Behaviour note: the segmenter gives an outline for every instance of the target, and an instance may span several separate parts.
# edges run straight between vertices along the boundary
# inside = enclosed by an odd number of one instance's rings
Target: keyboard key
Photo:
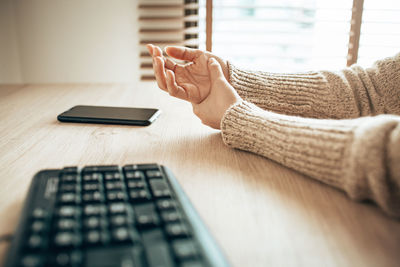
[[[59,188],[59,191],[62,193],[74,192],[74,193],[79,191],[79,186],[76,184],[61,184]]]
[[[100,183],[87,183],[83,184],[83,190],[84,192],[93,191],[98,191],[98,193],[101,189],[102,191],[102,187]]]
[[[154,197],[157,198],[161,198],[170,197],[171,195],[171,193],[169,187],[165,181],[161,179],[153,179],[148,182],[150,182],[150,186]]]
[[[115,266],[122,267],[126,266],[133,267],[144,267],[146,266],[142,259],[143,257],[143,249],[138,245],[133,245],[129,246],[108,247],[104,248],[100,247],[91,249],[87,251],[85,259],[85,266],[106,267]]]
[[[32,234],[28,239],[27,241],[27,245],[28,249],[33,250],[38,250],[44,248],[45,244],[45,241],[41,235],[36,234]]]
[[[124,173],[126,174],[125,175],[126,179],[131,180],[143,180],[144,178],[144,173],[141,171],[128,171]]]
[[[157,169],[159,168],[157,164],[137,164],[133,165],[126,165],[123,167],[124,171],[140,170]]]
[[[104,177],[106,181],[119,181],[121,180],[121,176],[119,172],[108,172],[110,173],[106,173]]]
[[[125,193],[122,191],[109,191],[111,192],[107,192],[107,200],[110,201],[124,201],[125,199]]]
[[[24,267],[39,267],[44,266],[43,256],[35,254],[36,255],[34,255],[29,254],[25,256],[21,259],[21,266]]]
[[[103,228],[107,227],[107,221],[102,217],[96,216],[92,216],[87,218],[85,218],[83,223],[85,228],[88,229],[92,229]]]
[[[102,174],[100,173],[90,173],[92,174],[87,174],[83,175],[83,182],[89,183],[87,182],[97,183],[101,182],[102,178]]]
[[[124,171],[126,172],[136,170],[140,169],[138,167],[138,165],[125,165],[123,168]]]
[[[103,230],[91,230],[87,232],[86,231],[84,239],[85,245],[89,246],[107,244],[110,238],[107,232]]]
[[[106,182],[105,186],[107,190],[122,190],[124,187],[124,185],[122,181],[115,181],[111,182]]]
[[[146,184],[142,181],[138,181],[132,180],[133,181],[128,181],[127,183],[127,187],[130,189],[144,189],[145,185]]]
[[[45,231],[46,229],[46,225],[44,221],[42,220],[36,220],[32,222],[31,227],[32,232],[37,233],[41,233]]]
[[[119,171],[119,167],[116,165],[110,165],[108,166],[104,165],[100,165],[98,166],[87,166],[82,169],[83,174],[84,173],[99,172],[117,172]]]
[[[72,183],[74,184],[78,182],[78,175],[76,174],[63,174],[61,177],[61,182],[64,183]]]
[[[157,266],[163,266],[167,267],[170,266],[174,266],[173,260],[171,255],[169,246],[165,239],[163,234],[160,229],[155,229],[143,232],[142,235],[143,242],[145,246],[145,252],[148,264],[148,266],[156,267]]]
[[[48,266],[61,267],[69,267],[80,266],[82,262],[82,253],[79,251],[74,251],[70,252],[64,252],[53,254],[50,258],[47,264]]]
[[[163,200],[159,200],[155,203],[157,203],[157,208],[162,211],[162,210],[166,210],[175,208],[176,206],[176,202],[170,199],[161,199]]]
[[[74,217],[79,216],[81,211],[79,207],[71,206],[61,206],[59,210],[58,211],[58,215],[61,217]]]
[[[123,214],[127,212],[127,208],[125,203],[123,202],[119,202],[117,203],[112,203],[108,206],[110,215],[111,214]]]
[[[136,243],[140,241],[140,239],[138,233],[127,227],[119,227],[113,229],[111,235],[112,235],[112,239],[114,243]]]
[[[131,225],[133,222],[133,220],[131,216],[123,215],[115,215],[110,217],[110,221],[111,227],[117,227]]]
[[[181,240],[176,240],[172,242],[172,246],[175,256],[180,260],[184,260],[196,257],[198,254],[198,250],[193,240],[188,239],[185,239]]]
[[[82,201],[86,203],[99,203],[104,201],[104,199],[102,195],[99,191],[96,191],[92,192],[84,193],[82,196]]]
[[[78,246],[81,244],[81,240],[80,235],[74,232],[60,232],[56,234],[54,240],[54,244],[56,247],[63,248],[70,248]]]
[[[56,229],[59,231],[72,231],[80,227],[77,220],[68,218],[61,218],[60,220],[59,218],[55,225]]]
[[[70,174],[77,174],[78,172],[78,168],[76,167],[65,167],[62,169],[62,173],[67,174],[67,173]]]
[[[88,232],[87,232],[85,236],[85,243],[90,244],[96,244],[101,243],[101,232],[98,230],[92,230]]]
[[[182,223],[170,223],[172,224],[167,224],[165,228],[167,235],[171,238],[175,238],[186,237],[190,235],[189,229],[188,228],[186,224]]]
[[[112,233],[113,240],[118,242],[123,241],[125,241],[130,240],[129,231],[127,227],[121,227],[114,229]]]
[[[130,190],[129,193],[130,200],[133,202],[141,202],[150,200],[150,195],[147,190],[143,189],[133,189],[135,190]]]
[[[153,203],[149,203],[140,205],[134,207],[134,212],[136,220],[136,223],[139,228],[145,228],[154,227],[158,225],[159,225],[159,218],[156,212],[155,207]]]
[[[180,216],[178,212],[175,210],[169,210],[161,212],[161,217],[164,223],[167,223],[176,222],[180,220]]]
[[[156,214],[141,214],[143,215],[138,215],[136,221],[138,227],[143,228],[154,227],[158,225],[160,223]]]
[[[35,208],[32,212],[32,218],[37,219],[43,219],[47,217],[48,213],[44,209],[40,208]]]
[[[80,196],[78,194],[74,193],[61,193],[59,197],[59,203],[64,204],[71,204],[80,203]]]
[[[83,210],[83,214],[86,216],[100,216],[104,214],[106,214],[107,210],[106,206],[102,204],[89,204],[85,206],[84,206]]]
[[[162,178],[162,173],[158,170],[149,170],[151,171],[146,171],[146,175],[149,179],[154,178]]]

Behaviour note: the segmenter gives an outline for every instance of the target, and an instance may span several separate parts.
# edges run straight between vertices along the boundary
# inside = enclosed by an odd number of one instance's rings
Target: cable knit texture
[[[361,116],[382,114],[383,113],[400,115],[400,53],[395,56],[376,62],[372,68],[364,69],[356,65],[339,72],[324,71],[293,74],[281,74],[242,70],[228,62],[230,82],[242,98],[259,106],[264,109],[288,115],[296,115],[304,117],[341,119],[346,118],[355,118]]]
[[[234,105],[227,110],[221,122],[222,136],[224,141],[228,146],[257,153],[316,179],[345,191],[354,200],[373,200],[389,215],[400,217],[400,115],[400,95],[400,53],[396,56],[379,61],[372,68],[364,69],[355,65],[340,72],[321,71],[298,74],[276,74],[241,70],[229,62],[230,82],[244,100]]]

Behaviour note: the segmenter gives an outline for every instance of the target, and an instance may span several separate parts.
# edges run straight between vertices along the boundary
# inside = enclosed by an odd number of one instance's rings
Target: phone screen
[[[80,105],[72,108],[63,113],[58,116],[58,120],[64,122],[73,122],[92,123],[115,124],[140,125],[144,126],[150,124],[158,117],[161,112],[157,109],[147,108],[114,107],[98,106],[86,106]]]

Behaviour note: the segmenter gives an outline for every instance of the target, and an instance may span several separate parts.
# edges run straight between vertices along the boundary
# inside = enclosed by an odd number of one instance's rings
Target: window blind
[[[198,48],[199,31],[198,0],[138,0],[139,38],[140,46],[140,72],[141,80],[154,80],[154,74],[152,68],[152,60],[145,46],[148,42],[159,46],[163,48],[168,45],[181,45],[194,48]]]
[[[253,69],[261,69],[276,72],[289,72],[307,70],[319,68],[336,68],[345,66],[352,13],[352,1],[344,0],[329,1],[323,0],[272,0],[268,1],[258,0],[213,0],[213,24],[212,51],[216,54],[233,61],[239,65]]]

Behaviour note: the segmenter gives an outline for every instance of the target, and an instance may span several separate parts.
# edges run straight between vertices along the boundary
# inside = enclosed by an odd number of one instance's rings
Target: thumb
[[[208,63],[208,68],[210,76],[211,82],[213,82],[218,79],[222,79],[225,80],[225,77],[222,69],[221,66],[216,59],[212,58],[209,58]]]
[[[201,50],[188,48],[180,46],[169,46],[165,48],[165,52],[170,56],[177,59],[181,60],[192,61],[203,53]]]

